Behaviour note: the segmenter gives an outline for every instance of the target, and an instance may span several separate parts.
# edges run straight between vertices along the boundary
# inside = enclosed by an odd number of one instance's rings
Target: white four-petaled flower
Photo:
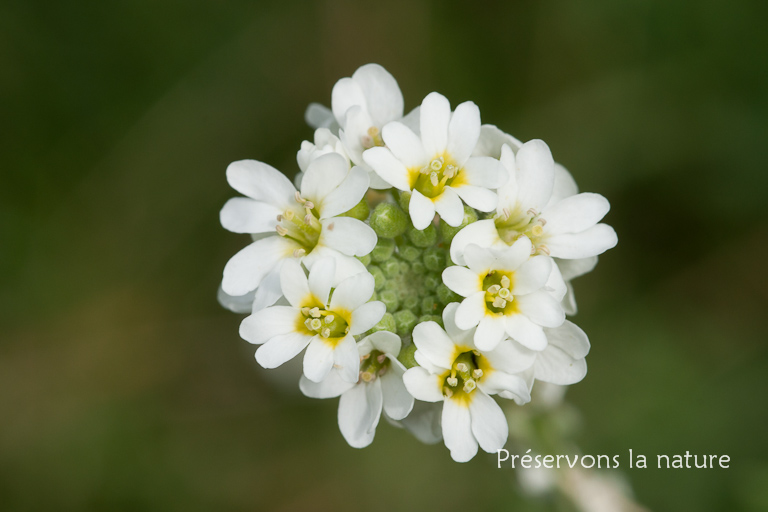
[[[374,292],[374,278],[367,272],[360,273],[342,280],[333,290],[336,263],[333,259],[324,259],[315,263],[307,277],[298,262],[290,259],[283,264],[280,274],[280,286],[289,306],[276,305],[259,310],[243,320],[240,330],[241,336],[249,342],[262,345],[256,352],[256,361],[265,368],[275,368],[296,356],[306,347],[303,363],[304,375],[312,381],[319,382],[326,378],[334,367],[338,369],[340,377],[349,382],[357,382],[359,370],[359,356],[354,336],[366,332],[379,322],[385,313],[386,307],[381,301],[368,302]]]

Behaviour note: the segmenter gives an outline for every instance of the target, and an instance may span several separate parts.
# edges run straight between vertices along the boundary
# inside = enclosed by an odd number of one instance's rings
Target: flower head
[[[394,122],[387,124],[382,131],[382,139],[387,147],[374,147],[364,153],[363,158],[383,180],[399,190],[410,193],[409,212],[414,226],[418,229],[424,229],[431,223],[436,211],[446,223],[452,226],[460,225],[464,217],[462,200],[471,207],[483,211],[491,211],[496,205],[496,193],[492,190],[503,184],[506,174],[499,161],[490,157],[472,157],[480,132],[480,115],[478,107],[472,102],[461,103],[452,114],[449,101],[439,93],[431,93],[423,100],[420,111],[420,136],[402,123]]]
[[[480,349],[492,349],[508,335],[533,350],[542,349],[546,343],[543,327],[557,327],[563,323],[565,316],[559,302],[563,295],[556,296],[547,284],[553,274],[553,266],[550,258],[543,256],[531,256],[532,246],[528,238],[523,237],[510,246],[500,250],[470,245],[465,249],[464,256],[466,266],[450,266],[443,273],[443,282],[452,290],[465,298],[456,311],[456,322],[459,327],[467,329],[477,326],[474,339]],[[561,282],[560,290],[565,291]]]
[[[443,402],[443,408],[441,421],[444,441],[455,461],[464,462],[474,457],[479,445],[486,452],[494,452],[504,446],[508,433],[508,427],[503,412],[490,395],[503,392],[518,399],[523,404],[531,399],[526,381],[513,373],[521,370],[533,360],[520,357],[515,345],[505,344],[493,351],[480,351],[474,342],[472,330],[462,330],[453,321],[457,307],[455,303],[446,307],[443,317],[445,331],[436,322],[422,322],[413,331],[413,341],[417,349],[415,355],[420,366],[408,369],[404,376],[405,386],[416,399],[428,402]]]
[[[305,348],[304,375],[312,381],[319,382],[326,378],[334,366],[339,370],[341,378],[349,382],[356,382],[358,378],[359,360],[354,336],[364,333],[380,321],[386,309],[383,303],[376,301],[368,302],[374,292],[374,279],[369,273],[363,272],[342,280],[331,292],[334,281],[336,262],[332,259],[322,259],[315,264],[307,277],[298,262],[289,259],[283,265],[279,276],[282,292],[290,306],[276,305],[255,312],[242,321],[240,335],[249,342],[262,345],[256,352],[256,361],[265,368],[274,368],[293,358]]]

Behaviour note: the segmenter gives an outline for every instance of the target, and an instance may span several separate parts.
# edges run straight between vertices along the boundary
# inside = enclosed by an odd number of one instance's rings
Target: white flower
[[[343,379],[340,370],[334,369],[323,381],[316,383],[303,376],[300,381],[300,388],[305,395],[315,398],[329,398],[340,396],[338,412],[338,419],[340,430],[346,441],[355,448],[362,448],[367,446],[373,441],[382,410],[389,419],[400,420],[408,416],[413,407],[414,399],[406,389],[402,379],[405,368],[397,359],[401,346],[401,340],[396,334],[386,331],[381,331],[372,334],[361,340],[357,346],[360,359],[360,377],[354,384]]]
[[[294,183],[299,187],[304,174],[310,163],[320,156],[330,153],[337,153],[342,156],[345,160],[349,161],[349,158],[339,138],[335,135],[327,128],[317,128],[314,134],[314,142],[306,141],[302,141],[300,150],[297,153],[297,161],[300,171],[294,178]]]
[[[428,402],[443,402],[441,422],[445,445],[450,449],[452,458],[459,462],[466,462],[475,456],[479,445],[484,451],[491,453],[503,447],[507,440],[508,426],[501,408],[489,395],[504,392],[515,396],[522,404],[530,400],[529,390],[524,380],[513,373],[521,370],[531,360],[524,360],[511,343],[500,344],[495,351],[479,351],[473,342],[473,332],[459,329],[453,320],[458,304],[452,303],[447,306],[443,314],[445,331],[436,323],[431,321],[418,324],[413,332],[413,341],[417,348],[415,355],[417,361],[421,366],[408,369],[404,376],[405,386],[416,399]]]
[[[290,360],[307,347],[303,362],[304,375],[312,381],[319,382],[326,378],[334,366],[339,370],[341,378],[350,382],[357,382],[359,369],[359,356],[354,336],[364,333],[380,321],[387,308],[379,301],[368,302],[374,292],[374,278],[367,271],[342,280],[330,294],[336,272],[336,263],[334,259],[328,258],[317,261],[310,271],[308,279],[298,261],[286,260],[280,272],[280,283],[283,295],[291,306],[271,306],[255,312],[242,321],[240,335],[251,343],[263,345],[256,351],[256,361],[265,368],[275,368]]]
[[[573,323],[566,320],[562,325],[556,328],[545,328],[544,332],[548,343],[544,349],[535,353],[535,361],[533,365],[533,377],[537,380],[553,384],[564,385],[574,384],[582,380],[588,371],[585,358],[590,349],[590,343],[585,332]]]
[[[452,266],[445,269],[442,276],[445,285],[459,295],[466,297],[457,310],[456,323],[462,330],[478,326],[473,339],[481,350],[491,350],[508,335],[532,350],[542,350],[547,342],[543,327],[559,327],[566,317],[559,301],[566,290],[557,272],[553,274],[552,260],[545,256],[531,256],[531,242],[524,236],[505,249],[482,248],[472,243],[464,249],[464,261],[467,266]],[[553,275],[560,281],[559,294],[547,285]]]
[[[362,66],[350,77],[340,79],[334,86],[332,92],[332,110],[317,104],[311,104],[306,113],[307,122],[314,127],[336,130],[347,154],[354,164],[363,166],[369,170],[362,157],[362,153],[369,148],[382,145],[381,130],[389,122],[403,119],[403,97],[395,78],[379,64],[367,64]],[[388,184],[371,171],[370,176],[372,189],[390,188]]]
[[[617,242],[616,232],[610,226],[598,223],[610,209],[609,203],[602,195],[591,193],[576,193],[575,184],[567,171],[555,164],[548,146],[541,140],[532,140],[522,145],[516,154],[508,144],[502,145],[500,160],[509,173],[509,181],[498,190],[498,203],[494,218],[479,221],[469,225],[454,237],[451,247],[451,256],[454,262],[463,265],[463,249],[471,243],[486,247],[500,247],[511,244],[522,236],[527,236],[533,243],[536,254],[544,254],[563,259],[576,259],[593,257],[615,246]]]
[[[353,256],[362,256],[371,252],[377,239],[373,230],[361,221],[340,215],[357,205],[368,189],[368,174],[358,167],[349,168],[348,162],[339,154],[330,153],[319,156],[310,163],[303,177],[299,193],[283,174],[267,164],[252,160],[233,162],[227,169],[227,180],[232,187],[246,196],[230,199],[223,208],[220,215],[222,225],[232,232],[253,234],[255,241],[234,255],[224,267],[222,290],[228,296],[241,297],[256,289],[253,307],[257,309],[272,304],[280,295],[278,274],[283,261],[294,259],[303,262],[309,269],[319,258],[328,257],[336,260],[336,280],[365,271],[365,266]]]
[[[491,211],[496,207],[497,197],[493,190],[502,185],[507,177],[504,168],[498,160],[487,156],[471,157],[480,135],[480,115],[478,107],[472,102],[461,103],[452,114],[448,99],[437,93],[431,93],[423,100],[420,111],[420,136],[400,122],[389,123],[383,128],[382,135],[386,147],[374,147],[364,152],[363,158],[383,180],[401,191],[412,192],[408,210],[415,228],[423,230],[431,223],[436,211],[446,223],[452,226],[460,225],[464,217],[462,200],[471,207],[486,212]]]

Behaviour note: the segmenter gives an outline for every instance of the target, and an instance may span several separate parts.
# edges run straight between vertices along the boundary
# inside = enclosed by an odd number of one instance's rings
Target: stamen
[[[430,173],[430,181],[433,186],[437,186],[439,182],[438,176],[437,172],[434,172],[434,171]]]
[[[309,312],[310,316],[311,316],[314,318],[319,318],[321,315],[318,307],[313,307]]]
[[[365,360],[370,358],[370,353],[364,355],[360,357],[361,361]]]
[[[348,325],[345,329],[345,334],[348,334],[350,330],[350,328]]]
[[[500,281],[503,288],[509,288],[511,284],[511,281],[508,276],[503,276]]]
[[[291,221],[294,217],[294,212],[290,210],[286,210],[283,214],[284,218],[289,221]]]
[[[493,302],[492,304],[494,307],[502,309],[506,307],[507,303],[508,302],[500,297],[496,297]]]
[[[478,368],[478,369],[473,370],[472,376],[474,377],[472,378],[478,379],[482,377],[483,375],[483,370]]]
[[[543,229],[541,225],[537,224],[531,228],[531,232],[533,236],[540,237],[543,233]]]
[[[288,233],[287,229],[280,225],[277,225],[276,228],[277,233],[281,236],[285,237]]]
[[[447,398],[451,398],[453,396],[453,392],[452,389],[448,387],[444,387],[443,389],[443,393]]]
[[[380,354],[377,358],[378,363],[383,363],[386,359],[386,355],[384,354]]]
[[[324,328],[321,332],[321,336],[325,338],[329,338],[331,333],[329,328]]]
[[[293,256],[297,258],[304,256],[306,254],[306,250],[302,248],[297,248],[299,249],[295,249],[293,253]]]
[[[367,371],[361,374],[361,379],[365,382],[370,382],[373,380],[374,376],[373,374]]]
[[[438,157],[440,158],[433,159],[430,163],[430,168],[434,171],[438,171],[442,168],[443,164],[444,161],[442,157]]]
[[[334,321],[335,317],[333,314],[330,314],[325,317],[324,321],[326,324],[330,324]]]
[[[536,216],[537,214],[537,210],[535,208],[531,208],[526,212],[529,214],[533,216]]]
[[[478,350],[474,350],[472,351],[475,356],[479,356],[481,355],[479,351]]]
[[[302,203],[302,204],[306,202],[306,200],[302,198],[299,191],[296,191],[294,197],[297,202]]]
[[[456,387],[458,384],[458,379],[454,377],[448,377],[446,380],[447,384],[451,387]]]
[[[550,251],[546,245],[541,245],[537,248],[542,252],[543,252],[548,255],[550,255]],[[534,249],[535,251],[535,248]]]
[[[545,226],[547,222],[546,219],[542,218],[539,218],[538,221],[542,224],[540,225]]]
[[[466,363],[462,362],[461,362],[456,365],[456,369],[460,372],[468,372],[469,368],[469,367]]]
[[[310,314],[310,308],[308,307],[302,307],[300,311],[305,316],[309,316]]]
[[[374,138],[379,134],[379,130],[378,127],[374,126],[371,126],[367,131],[368,134],[373,138]]]
[[[276,218],[277,220],[277,222],[282,222],[283,216],[280,214],[278,214]]]
[[[306,318],[304,322],[304,325],[310,330],[314,330],[312,326],[312,321],[310,318]]]
[[[312,330],[317,331],[321,329],[322,325],[320,320],[316,318],[310,321],[310,325]]]
[[[465,393],[469,393],[473,391],[477,386],[475,381],[471,379],[470,379],[466,381],[463,387],[463,389]]]
[[[315,206],[311,201],[307,200],[306,200],[304,204],[304,207],[306,210],[310,210],[315,208]]]
[[[498,284],[494,284],[487,289],[487,292],[493,295],[499,293],[499,292],[501,288]]]
[[[507,288],[503,288],[499,290],[498,295],[500,297],[507,300],[510,295],[510,290]]]
[[[311,225],[312,220],[313,218],[311,214],[309,213],[307,213],[303,219],[305,224],[310,225]]]

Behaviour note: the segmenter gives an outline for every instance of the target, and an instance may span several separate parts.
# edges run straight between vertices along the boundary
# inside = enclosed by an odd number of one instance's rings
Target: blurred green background
[[[567,395],[584,416],[576,439],[585,453],[625,454],[628,447],[651,456],[685,452],[731,455],[730,470],[626,470],[639,502],[653,510],[768,511],[768,336],[767,208],[768,142],[768,3],[760,1],[668,0],[502,2],[416,1],[361,2],[131,1],[124,2],[4,0],[0,10],[0,510],[456,510],[555,510],[557,503],[531,501],[519,494],[512,470],[496,470],[495,456],[481,455],[463,466],[452,462],[444,446],[424,446],[404,432],[381,424],[374,445],[362,451],[347,446],[336,428],[336,401],[309,400],[271,380],[253,361],[253,348],[238,337],[239,317],[220,308],[214,299],[224,263],[248,241],[219,227],[218,210],[233,193],[223,175],[228,162],[246,157],[264,160],[292,175],[299,143],[313,135],[302,119],[309,101],[329,104],[332,84],[368,61],[385,65],[399,81],[409,110],[435,89],[456,103],[471,99],[479,105],[484,119],[523,139],[543,138],[585,191],[603,193],[613,204],[607,220],[619,234],[619,246],[602,257],[596,272],[575,281],[580,310],[576,319],[593,342],[588,376]]]

